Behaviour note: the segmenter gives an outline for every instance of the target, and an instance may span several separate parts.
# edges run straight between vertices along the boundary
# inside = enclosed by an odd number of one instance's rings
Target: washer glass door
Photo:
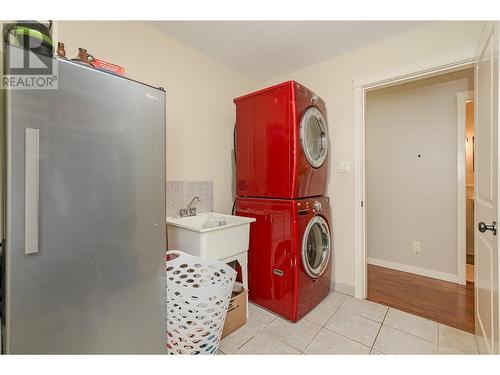
[[[321,276],[327,267],[330,256],[330,234],[328,226],[324,218],[318,215],[313,217],[306,227],[302,243],[302,259],[305,271],[310,276],[314,278]]]
[[[328,140],[327,125],[325,119],[317,107],[311,107],[307,109],[302,117],[300,125],[300,137],[302,149],[310,165],[316,168],[321,167],[326,159],[328,150]]]

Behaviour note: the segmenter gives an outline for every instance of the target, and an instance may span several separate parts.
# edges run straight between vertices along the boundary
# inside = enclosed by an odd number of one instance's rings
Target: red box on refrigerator
[[[101,70],[112,73],[117,75],[124,76],[124,68],[118,65],[110,63],[100,59],[94,58],[93,64],[95,68]]]

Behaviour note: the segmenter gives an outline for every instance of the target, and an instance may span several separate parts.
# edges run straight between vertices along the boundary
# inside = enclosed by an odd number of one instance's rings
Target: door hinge
[[[361,207],[364,207],[364,203],[365,202],[361,201]]]

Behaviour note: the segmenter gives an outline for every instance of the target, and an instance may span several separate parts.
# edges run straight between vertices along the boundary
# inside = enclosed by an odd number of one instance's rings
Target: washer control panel
[[[322,212],[326,203],[326,207],[328,207],[328,199],[319,197],[318,198],[313,200],[313,199],[305,201],[301,201],[297,202],[297,207],[299,214],[306,214],[311,211],[315,213],[319,213]]]

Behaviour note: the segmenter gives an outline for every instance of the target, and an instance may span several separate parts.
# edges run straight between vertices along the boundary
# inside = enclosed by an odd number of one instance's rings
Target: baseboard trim
[[[354,296],[354,286],[338,282],[332,280],[330,284],[330,289],[347,295]]]
[[[437,279],[454,283],[458,283],[458,277],[457,275],[445,273],[441,272],[403,264],[376,258],[368,257],[366,263],[378,266],[394,269],[396,270],[410,273]]]

